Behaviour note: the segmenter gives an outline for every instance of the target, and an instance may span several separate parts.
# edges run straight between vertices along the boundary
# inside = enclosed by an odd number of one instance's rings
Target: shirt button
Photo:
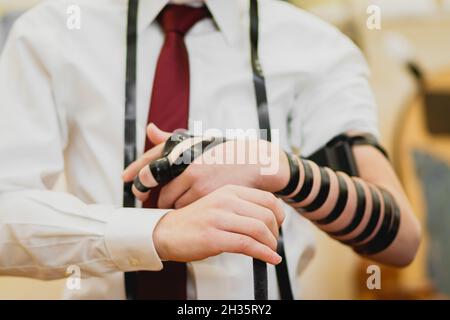
[[[134,258],[129,258],[129,263],[132,267],[136,267],[139,266],[140,262],[138,259]]]

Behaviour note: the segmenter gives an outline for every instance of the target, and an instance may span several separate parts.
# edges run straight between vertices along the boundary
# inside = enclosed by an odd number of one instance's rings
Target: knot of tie
[[[170,32],[175,32],[183,36],[188,32],[191,27],[204,18],[208,17],[210,15],[208,10],[205,6],[199,7],[194,7],[183,5],[167,5],[158,16],[158,21],[166,34]]]

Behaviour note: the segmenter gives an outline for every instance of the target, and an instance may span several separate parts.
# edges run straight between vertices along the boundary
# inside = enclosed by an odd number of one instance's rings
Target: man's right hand
[[[266,262],[275,265],[281,262],[281,258],[276,252],[279,227],[284,219],[284,213],[280,201],[271,193],[246,187],[229,185],[219,189],[183,208],[168,212],[159,222],[155,228],[153,235],[154,244],[161,260],[185,262],[200,260],[226,252],[243,254]]]

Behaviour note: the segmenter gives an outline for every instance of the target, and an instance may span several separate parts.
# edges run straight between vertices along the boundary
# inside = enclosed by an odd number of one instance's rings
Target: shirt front
[[[69,266],[78,266],[82,272],[81,289],[65,291],[66,298],[125,299],[123,272],[141,270],[158,271],[163,266],[152,243],[152,230],[166,210],[134,208],[122,208],[122,173],[123,167],[127,0],[56,0],[43,3],[21,17],[11,32],[0,61],[0,274],[48,279],[63,278]],[[260,0],[260,57],[266,79],[271,126],[284,149],[295,147],[306,157],[339,133],[352,130],[368,132],[377,135],[376,108],[367,80],[368,68],[359,50],[334,28],[305,12],[281,1]],[[225,133],[227,129],[258,129],[258,121],[250,60],[248,0],[206,0],[212,17],[196,24],[185,37],[190,66],[190,129],[218,129]],[[192,299],[253,299],[252,259],[246,256],[225,253],[215,257],[188,264],[188,297]],[[145,131],[154,74],[164,35],[155,19],[168,0],[141,0],[139,5],[137,73],[137,153],[142,154],[145,142]],[[289,271],[296,297],[300,295],[299,277],[313,255],[313,237],[310,223],[289,207],[285,206],[286,218],[283,229]],[[81,29],[68,28],[68,8],[71,4],[80,7]],[[269,299],[279,298],[274,266],[269,266]],[[56,192],[51,190],[61,172],[66,176],[67,192]]]

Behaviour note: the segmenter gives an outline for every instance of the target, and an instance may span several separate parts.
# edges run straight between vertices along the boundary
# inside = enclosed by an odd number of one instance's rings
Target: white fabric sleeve
[[[305,88],[299,88],[299,93],[292,111],[292,120],[290,124],[290,142],[292,146],[300,149],[302,155],[308,156],[320,148],[335,136],[348,131],[356,131],[370,133],[379,138],[377,122],[377,107],[368,81],[369,71],[365,60],[359,49],[346,37],[335,29],[330,27],[323,32],[318,40],[322,43],[314,56],[322,62],[320,70],[315,70],[314,74],[310,74]]]
[[[19,22],[13,29],[0,60],[0,275],[24,276],[45,279],[55,279],[65,277],[67,266],[74,265],[80,267],[82,276],[100,276],[108,272],[143,270],[160,270],[162,265],[153,244],[152,235],[154,227],[166,211],[149,209],[117,208],[107,205],[87,205],[72,195],[50,191],[64,167],[63,151],[67,138],[67,126],[64,113],[55,103],[52,90],[51,65],[50,60],[55,59],[54,48],[47,46],[46,39],[53,37],[52,30],[33,31],[33,39],[27,38],[22,31],[22,27]],[[37,51],[30,41],[38,42],[41,48]]]

